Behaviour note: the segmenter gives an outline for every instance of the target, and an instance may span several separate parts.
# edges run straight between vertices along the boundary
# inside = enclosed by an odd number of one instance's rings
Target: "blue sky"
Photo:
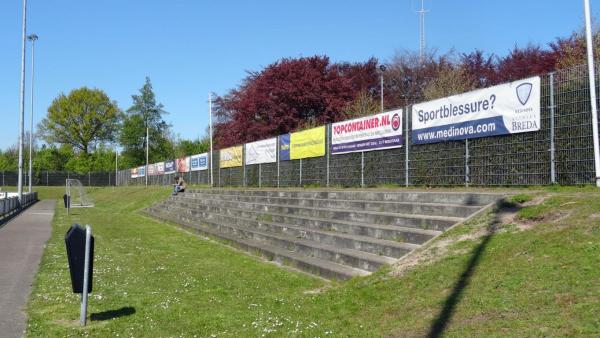
[[[383,61],[391,58],[398,49],[418,49],[418,0],[370,1],[313,0],[293,1],[202,1],[114,0],[92,1],[58,0],[28,0],[28,32],[41,36],[36,45],[35,124],[45,115],[47,107],[59,93],[83,86],[101,88],[125,110],[131,105],[131,97],[143,84],[146,75],[151,78],[158,99],[170,114],[166,118],[182,138],[196,138],[202,135],[208,123],[207,108],[207,92],[221,94],[238,85],[248,70],[258,70],[279,58],[328,54],[334,61],[363,61],[373,56]],[[566,36],[583,25],[583,6],[580,0],[510,0],[496,1],[452,0],[427,0],[426,7],[432,10],[426,16],[427,46],[443,52],[453,48],[461,53],[477,48],[504,56],[515,45],[523,46],[530,42],[544,44],[560,36]],[[21,44],[21,0],[2,0],[0,4],[0,136],[0,149],[17,143]],[[592,14],[596,18],[600,12],[600,0],[591,0]],[[29,93],[27,93],[26,121],[29,121]],[[27,79],[29,83],[29,58]]]

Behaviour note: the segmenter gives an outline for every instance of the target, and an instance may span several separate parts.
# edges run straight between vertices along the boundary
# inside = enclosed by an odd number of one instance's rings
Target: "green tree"
[[[205,137],[197,140],[179,140],[175,147],[175,156],[179,158],[180,157],[188,156],[205,152],[209,151],[209,138]]]
[[[86,155],[99,144],[113,142],[116,136],[122,114],[115,101],[111,100],[102,90],[83,87],[72,91],[67,95],[61,94],[55,98],[49,108],[47,117],[42,120],[38,127],[39,133],[48,144],[68,144]]]
[[[133,105],[128,109],[119,138],[120,143],[123,148],[123,161],[130,166],[136,166],[145,163],[146,139],[146,129],[148,129],[149,137],[149,158],[151,163],[174,157],[174,146],[170,136],[170,127],[168,123],[164,121],[163,116],[165,112],[162,104],[157,103],[150,79],[146,78],[145,84],[139,91],[139,95],[132,95]]]

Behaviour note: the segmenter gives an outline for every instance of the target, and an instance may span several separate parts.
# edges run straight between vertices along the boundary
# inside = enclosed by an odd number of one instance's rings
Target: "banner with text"
[[[165,167],[164,162],[158,162],[160,163],[156,163],[156,170],[158,175],[161,175],[165,173]]]
[[[237,167],[242,166],[243,156],[243,146],[236,146],[220,150],[220,168],[226,168]]]
[[[377,150],[401,147],[403,143],[402,128],[402,109],[391,111],[332,124],[331,154],[338,154]]]
[[[176,163],[174,160],[164,161],[164,173],[167,174],[171,174],[176,172]]]
[[[134,168],[130,169],[131,174],[131,178],[135,178],[139,177],[138,170],[138,168]]]
[[[534,77],[509,83],[423,103],[413,105],[412,112],[412,143],[417,144],[422,144],[517,133],[535,131],[540,130],[540,93],[541,84],[540,77]]]
[[[207,170],[208,168],[208,156],[207,152],[202,154],[194,155],[190,157],[190,169],[193,171],[203,170]]]
[[[190,172],[190,157],[182,157],[184,158],[179,158],[175,161],[177,161],[177,171],[180,173]]]
[[[145,166],[140,166],[138,169],[138,177],[144,177],[145,175]]]
[[[245,163],[248,165],[255,164],[268,163],[272,163],[276,162],[276,156],[277,140],[278,139],[274,138],[264,140],[248,143],[245,146]]]
[[[303,158],[320,157],[325,155],[325,126],[315,128],[280,136],[284,140],[280,141],[281,145],[281,160],[286,160],[286,154],[287,156],[287,160],[294,160]],[[283,143],[287,142],[287,146]],[[286,151],[286,146],[287,148],[287,154]]]
[[[148,176],[153,176],[157,175],[156,164],[149,164],[148,167]]]

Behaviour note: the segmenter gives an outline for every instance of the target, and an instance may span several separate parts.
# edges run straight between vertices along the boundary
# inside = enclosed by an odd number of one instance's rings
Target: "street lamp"
[[[386,70],[386,66],[382,64],[382,65],[379,66],[380,72],[380,87],[381,85],[380,91],[381,109],[381,113],[385,112],[384,111],[384,76],[383,78],[384,73]]]
[[[22,197],[23,191],[23,148],[24,126],[25,93],[25,65],[26,43],[26,15],[27,1],[23,0],[22,7],[22,47],[21,70],[20,93],[20,104],[19,127],[19,147],[18,170],[18,195],[19,203],[23,201]]]
[[[34,98],[34,74],[35,66],[34,62],[35,54],[35,43],[38,38],[37,34],[30,34],[27,38],[31,43],[32,48],[31,51],[31,91],[30,95],[31,99],[30,104],[31,109],[30,120],[29,150],[29,188],[28,192],[32,193],[32,163],[33,141],[33,122],[34,104],[33,106]]]

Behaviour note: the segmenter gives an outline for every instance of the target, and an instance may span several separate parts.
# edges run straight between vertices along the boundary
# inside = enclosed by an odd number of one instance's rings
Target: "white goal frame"
[[[68,197],[70,202],[69,205],[70,208],[87,208],[94,207],[94,204],[87,194],[80,180],[76,179],[66,179],[65,188],[66,194]],[[73,189],[77,189],[77,193],[78,201],[73,201],[72,196]]]

